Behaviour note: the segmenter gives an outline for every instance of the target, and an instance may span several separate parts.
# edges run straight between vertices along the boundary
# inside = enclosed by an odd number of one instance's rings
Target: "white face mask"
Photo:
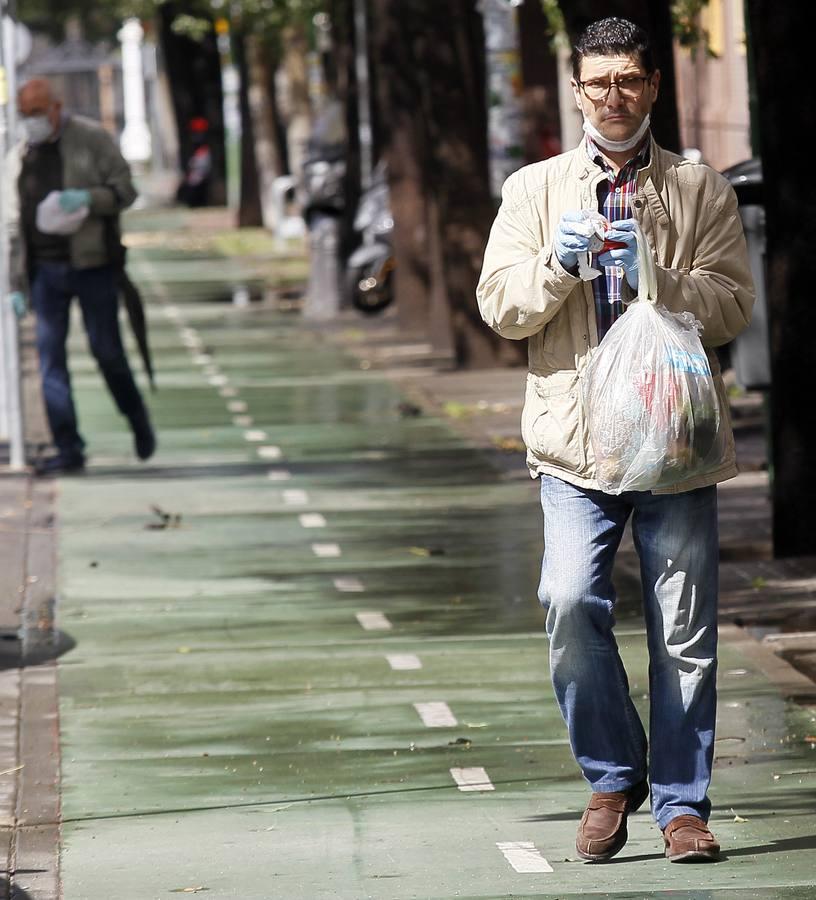
[[[40,144],[45,142],[52,136],[54,129],[47,115],[36,115],[38,116],[22,117],[20,121],[27,141],[31,144]]]
[[[614,141],[604,137],[596,127],[584,116],[583,128],[584,132],[600,147],[610,152],[625,152],[632,149],[637,146],[648,130],[650,123],[650,114],[647,114],[635,134],[625,141]]]

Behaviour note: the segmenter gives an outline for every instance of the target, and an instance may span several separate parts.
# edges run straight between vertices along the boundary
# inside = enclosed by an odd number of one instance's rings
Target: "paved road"
[[[131,271],[147,288],[160,391],[152,400],[161,449],[148,466],[132,463],[129,442],[75,331],[73,377],[93,465],[85,477],[59,481],[59,627],[69,639],[59,663],[63,819],[61,869],[64,900],[150,900],[192,893],[245,900],[344,898],[646,897],[723,898],[814,897],[816,752],[813,710],[785,700],[758,648],[726,630],[720,671],[721,707],[712,823],[725,848],[726,861],[712,867],[670,866],[661,855],[661,836],[646,812],[632,817],[629,844],[612,865],[590,866],[575,859],[573,834],[586,798],[549,688],[542,613],[534,597],[541,533],[534,484],[502,476],[441,418],[408,415],[394,386],[270,303],[237,308],[224,301],[235,272],[201,260],[199,282],[189,252],[136,248]],[[646,707],[644,635],[633,605],[620,617],[619,638],[640,710]]]

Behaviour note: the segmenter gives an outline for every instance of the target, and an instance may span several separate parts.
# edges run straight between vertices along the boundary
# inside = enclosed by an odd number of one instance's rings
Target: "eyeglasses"
[[[616,87],[621,97],[625,99],[639,99],[643,92],[646,82],[650,80],[651,76],[627,76],[616,81],[611,81],[603,79],[596,79],[577,82],[588,99],[595,102],[606,102],[612,87]]]

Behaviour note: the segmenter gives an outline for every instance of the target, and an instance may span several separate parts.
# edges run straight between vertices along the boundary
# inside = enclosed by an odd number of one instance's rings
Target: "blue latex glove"
[[[27,312],[27,301],[25,295],[20,291],[14,291],[8,295],[10,303],[14,312],[18,319],[23,318]]]
[[[564,212],[559,222],[554,238],[554,251],[561,265],[568,270],[572,269],[577,265],[578,259],[577,254],[587,252],[594,231],[579,211]]]
[[[61,192],[59,198],[59,204],[61,209],[67,213],[73,213],[85,206],[90,206],[90,191],[82,189],[68,189]]]
[[[636,225],[635,219],[625,219],[610,223],[610,227],[605,236],[606,239],[621,242],[627,244],[626,248],[614,249],[599,254],[598,263],[603,266],[619,266],[623,268],[627,282],[632,289],[636,291],[638,287],[638,256],[636,236],[634,232]]]

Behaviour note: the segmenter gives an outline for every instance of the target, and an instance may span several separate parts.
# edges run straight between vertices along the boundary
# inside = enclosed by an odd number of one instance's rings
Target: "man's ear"
[[[652,101],[654,102],[657,98],[659,92],[659,88],[661,73],[659,69],[656,69],[652,75],[651,79]]]
[[[570,83],[573,91],[573,95],[576,103],[577,108],[583,112],[583,109],[581,101],[580,88],[574,78],[571,78]]]

